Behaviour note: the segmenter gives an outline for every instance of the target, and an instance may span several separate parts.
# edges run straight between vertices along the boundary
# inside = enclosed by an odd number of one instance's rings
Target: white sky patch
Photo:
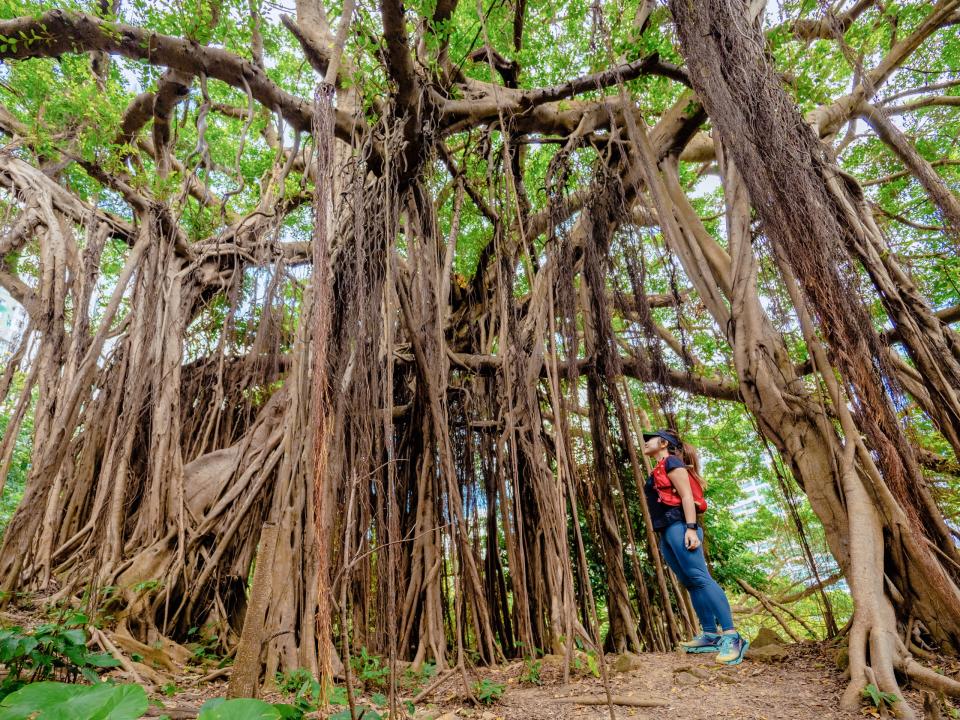
[[[15,346],[19,341],[26,326],[28,317],[25,310],[4,288],[0,287],[0,366],[5,366],[8,355],[12,353]]]
[[[716,191],[720,189],[722,185],[720,178],[713,174],[706,174],[700,177],[689,193],[691,197],[701,199],[707,198],[713,195]]]

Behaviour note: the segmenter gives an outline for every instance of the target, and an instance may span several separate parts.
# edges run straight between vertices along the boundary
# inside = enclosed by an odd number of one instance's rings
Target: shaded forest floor
[[[616,706],[616,718],[641,720],[660,718],[754,720],[834,720],[885,716],[865,701],[860,712],[850,713],[839,710],[839,700],[847,681],[838,661],[838,649],[826,643],[783,644],[771,631],[762,629],[743,662],[736,666],[718,665],[711,654],[661,653],[609,655],[605,658],[612,696],[655,703],[655,707]],[[534,663],[515,661],[498,666],[469,668],[466,679],[475,695],[479,687],[498,688],[491,704],[477,704],[468,696],[462,674],[452,673],[402,683],[399,699],[413,711],[413,720],[601,720],[610,717],[596,663],[579,652],[567,684],[563,679],[563,657],[550,654]],[[209,699],[226,696],[231,668],[224,659],[208,656],[188,645],[198,658],[163,675],[171,682],[149,689],[153,703],[146,716],[184,720],[197,717],[200,707]],[[386,717],[383,681],[370,683],[355,675],[357,704],[375,711],[362,716],[364,720]],[[0,625],[30,628],[50,620],[35,607],[26,610],[10,608],[0,613]],[[263,692],[260,697],[268,702],[295,703],[294,693],[275,689]],[[960,662],[941,658],[935,669],[960,680]],[[922,693],[907,686],[906,697],[916,711],[923,710]],[[120,682],[133,680],[119,667],[103,676]],[[960,718],[960,712],[943,699],[943,718]],[[350,718],[343,706],[332,706],[328,712],[338,720]],[[414,695],[433,687],[414,705],[406,704]],[[594,703],[585,705],[576,701],[586,699]],[[305,717],[320,717],[314,711]]]
[[[667,704],[650,708],[616,706],[616,717],[640,720],[669,717],[693,720],[727,718],[734,720],[797,720],[817,717],[825,720],[863,718],[864,714],[842,712],[837,705],[846,680],[834,661],[834,651],[812,643],[784,646],[781,660],[773,663],[748,659],[736,667],[716,665],[712,655],[691,655],[676,653],[652,653],[635,656],[607,657],[612,695],[645,700],[662,700]],[[572,676],[569,684],[563,684],[562,665],[549,656],[541,664],[540,686],[520,680],[527,669],[521,661],[493,668],[478,668],[469,679],[502,684],[505,689],[500,700],[490,705],[475,706],[466,699],[462,681],[454,676],[416,707],[415,720],[555,720],[566,719],[601,720],[609,717],[607,706],[581,706],[564,698],[600,698],[604,693],[602,681],[590,675]],[[206,698],[225,695],[227,682],[214,682],[161,699],[168,708],[159,712],[188,718],[190,709],[199,707]],[[291,696],[277,692],[265,693],[264,700],[289,703]],[[620,672],[614,668],[628,664],[633,666]],[[919,698],[910,697],[919,709]]]
[[[783,661],[774,664],[747,660],[737,666],[723,666],[715,663],[713,655],[695,655],[675,653],[653,653],[636,656],[633,668],[623,672],[610,672],[611,694],[622,696],[668,701],[668,706],[649,708],[616,707],[617,716],[625,718],[737,718],[763,720],[806,718],[848,718],[852,716],[838,711],[838,700],[844,686],[843,678],[833,661],[815,646],[788,646]],[[583,706],[556,701],[555,696],[592,695],[602,696],[604,692],[601,681],[591,677],[573,682],[566,689],[559,678],[556,684],[533,689],[509,685],[497,714],[507,719],[551,720],[555,718],[602,718],[610,716],[607,706]]]

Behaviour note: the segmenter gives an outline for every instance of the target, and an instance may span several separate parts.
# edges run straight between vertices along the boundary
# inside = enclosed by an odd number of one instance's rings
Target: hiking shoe
[[[711,653],[720,651],[722,636],[715,633],[703,632],[691,640],[679,642],[680,647],[688,653]]]
[[[735,665],[740,663],[750,644],[748,640],[738,633],[736,634],[722,634],[720,641],[720,647],[716,662],[729,665]]]

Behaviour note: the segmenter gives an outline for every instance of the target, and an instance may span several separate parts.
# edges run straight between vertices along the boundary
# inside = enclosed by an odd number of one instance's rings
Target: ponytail
[[[692,468],[699,476],[700,472],[700,464],[698,452],[693,446],[685,442],[682,442],[682,457],[687,466]]]
[[[680,447],[672,445],[668,445],[668,451],[672,454],[676,455],[682,459],[686,466],[694,471],[700,477],[701,481],[702,489],[706,491],[706,482],[702,477],[700,470],[700,464],[699,455],[695,447],[681,440]],[[677,433],[671,431],[674,435],[678,437]]]

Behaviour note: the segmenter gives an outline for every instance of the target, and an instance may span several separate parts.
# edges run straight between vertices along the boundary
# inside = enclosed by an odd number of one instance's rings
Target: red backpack
[[[673,507],[681,506],[682,502],[679,494],[667,475],[665,465],[667,457],[658,462],[653,471],[654,487],[657,492],[659,501],[665,505]],[[708,505],[703,493],[703,481],[692,467],[686,467],[690,480],[690,485],[697,512],[702,513],[707,510]]]

